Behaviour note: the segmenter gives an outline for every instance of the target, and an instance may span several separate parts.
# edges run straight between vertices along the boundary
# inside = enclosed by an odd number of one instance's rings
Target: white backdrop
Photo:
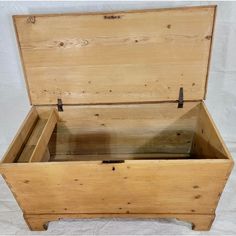
[[[30,108],[24,80],[11,16],[17,14],[50,13],[77,12],[96,12],[100,11],[104,12],[137,9],[145,9],[165,7],[217,4],[218,6],[211,64],[209,78],[207,99],[206,100],[207,105],[226,143],[232,152],[236,152],[236,2],[202,2],[198,1],[192,2],[114,2],[96,2],[89,1],[85,2],[0,2],[0,159],[7,147],[10,143],[20,125]],[[190,233],[189,229],[177,224],[171,225],[166,221],[98,221],[80,221],[70,223],[67,230],[63,231],[66,226],[61,223],[53,223],[49,230],[48,234],[57,233],[83,233],[90,234],[97,233],[110,234],[114,233],[119,234],[153,234],[162,233],[166,234],[181,233]],[[23,221],[18,207],[2,180],[0,180],[0,234],[12,233],[27,234],[27,228]],[[222,232],[232,233],[236,234],[236,220],[233,221],[232,217],[236,219],[236,202],[233,198],[236,192],[233,186],[235,182],[235,177],[233,176],[229,185],[219,208],[221,213],[218,217],[211,233]]]

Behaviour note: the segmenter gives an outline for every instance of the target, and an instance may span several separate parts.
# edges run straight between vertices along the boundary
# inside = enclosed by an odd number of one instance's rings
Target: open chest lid
[[[22,15],[24,16],[13,16],[16,29],[31,104],[35,105],[56,104],[58,99],[62,99],[63,104],[95,104],[175,101],[179,99],[179,91],[183,88],[185,101],[200,100],[205,98],[210,54],[216,6],[202,6],[194,7],[112,13],[84,14]]]

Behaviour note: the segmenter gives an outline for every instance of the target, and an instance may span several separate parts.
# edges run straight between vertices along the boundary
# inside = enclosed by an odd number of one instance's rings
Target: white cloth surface
[[[8,2],[0,1],[0,100],[0,157],[3,155],[27,113],[30,107],[26,89],[12,21],[11,16],[15,14],[52,13],[72,12],[115,11],[135,9],[145,9],[165,7],[217,4],[218,8],[212,58],[210,70],[207,99],[206,103],[226,143],[236,158],[236,124],[235,120],[236,114],[236,24],[236,2],[203,2],[199,1],[191,2],[127,2],[121,1],[97,2],[93,1],[81,2]],[[122,219],[92,220],[71,220],[54,222],[50,223],[48,231],[44,232],[33,232],[29,231],[23,219],[21,211],[8,188],[2,178],[0,180],[0,235],[118,235],[236,235],[236,170],[234,169],[233,173],[230,177],[217,209],[216,219],[210,232],[200,232],[190,230],[190,224],[174,220],[135,220],[130,219],[126,220]]]

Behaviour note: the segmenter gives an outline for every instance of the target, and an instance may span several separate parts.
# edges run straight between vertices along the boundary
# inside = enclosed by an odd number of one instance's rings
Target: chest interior
[[[72,106],[64,107],[64,112],[57,112],[53,107],[37,107],[34,111],[34,121],[30,123],[32,126],[23,145],[14,162],[55,161],[122,161],[133,159],[199,159],[228,158],[220,139],[203,104],[199,102],[184,103],[184,107],[180,109],[176,107],[176,103],[145,104],[139,105],[116,105]],[[34,153],[42,139],[45,139],[36,159],[34,159]],[[52,120],[52,114],[55,114],[56,119]],[[45,151],[47,151],[47,156],[45,160]]]

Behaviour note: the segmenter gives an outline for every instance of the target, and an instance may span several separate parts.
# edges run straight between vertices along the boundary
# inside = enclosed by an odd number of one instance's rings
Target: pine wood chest
[[[207,81],[216,7],[211,6],[181,8],[112,13],[82,14],[23,15],[13,17],[29,96],[32,107],[0,164],[0,172],[14,195],[31,230],[43,230],[50,221],[69,218],[117,217],[140,218],[175,218],[193,223],[196,230],[209,230],[214,219],[217,204],[233,165],[232,159],[204,103],[207,89]]]

